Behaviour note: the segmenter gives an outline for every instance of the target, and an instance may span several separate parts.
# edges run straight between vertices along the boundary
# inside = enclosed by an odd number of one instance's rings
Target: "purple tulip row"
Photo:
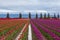
[[[35,34],[38,39],[39,40],[47,40],[45,38],[42,34],[36,27],[33,23],[31,20],[31,22],[32,28]]]
[[[60,20],[47,20],[49,19],[45,20],[42,19],[42,22],[44,22],[49,25],[54,25],[55,28],[56,26],[59,27],[60,26],[59,23],[60,25]]]
[[[57,27],[50,26],[53,25],[49,22],[46,22],[49,20],[45,21],[35,20],[38,21],[41,25],[41,23],[45,24],[45,26],[58,32],[60,32],[60,30],[56,28],[59,28]]]
[[[38,25],[39,25],[40,28],[50,35],[52,35],[50,36],[56,40],[60,40],[60,37],[59,37],[55,34],[43,26],[41,25],[40,24],[37,20],[33,20],[32,23],[33,21]]]
[[[56,29],[60,27],[60,25],[58,24],[60,24],[59,20],[41,20],[43,21],[38,20],[41,22],[51,27]]]

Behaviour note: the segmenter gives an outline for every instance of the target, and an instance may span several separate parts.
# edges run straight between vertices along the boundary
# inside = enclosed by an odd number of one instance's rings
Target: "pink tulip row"
[[[36,23],[40,28],[50,35],[51,35],[52,38],[56,40],[60,40],[60,36],[59,38],[55,33],[51,32],[51,31],[40,24],[42,22],[37,21],[37,19],[33,19],[35,20],[32,20],[32,22]],[[45,21],[45,23],[46,23],[46,22]],[[33,26],[32,25],[32,27],[33,27]]]
[[[35,33],[37,38],[39,39],[37,40],[46,40],[44,36],[42,34],[36,27],[33,23],[31,20],[31,22],[32,28],[34,32]]]
[[[56,23],[53,27],[52,25],[54,24],[50,23],[47,19],[47,21],[43,20],[42,21],[38,20],[36,21],[39,21],[40,25],[42,23],[43,24],[47,27],[54,30],[58,32],[60,32],[60,30],[56,28],[59,28],[56,26],[55,28],[55,25],[57,25]],[[41,23],[40,24],[40,22],[41,22]]]
[[[47,20],[49,19],[45,20],[42,19],[42,22],[47,24],[50,25],[54,25],[55,28],[56,26],[59,27],[60,25],[59,26],[60,22],[59,20]]]

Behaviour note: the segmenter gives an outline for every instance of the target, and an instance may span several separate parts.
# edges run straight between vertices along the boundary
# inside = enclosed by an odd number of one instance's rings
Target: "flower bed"
[[[57,19],[57,20],[53,20],[53,19],[50,20],[50,19],[48,20],[48,19],[31,19],[32,22],[31,25],[34,25],[41,32],[41,35],[43,35],[47,40],[60,40],[60,30],[57,29],[60,28],[59,26],[60,26],[60,25],[58,25],[60,23],[60,20]],[[36,33],[35,35],[38,34]],[[32,23],[33,23],[33,24]],[[32,26],[33,27],[33,26]],[[33,28],[34,29],[34,28]],[[38,35],[39,36],[39,35]]]
[[[25,25],[25,24],[30,22],[29,21],[28,19],[1,19],[0,22],[1,23],[0,26],[0,40],[15,40],[16,37],[21,31]]]

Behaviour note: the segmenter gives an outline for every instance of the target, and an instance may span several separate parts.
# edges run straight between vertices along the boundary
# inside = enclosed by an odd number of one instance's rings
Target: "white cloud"
[[[46,12],[48,11],[42,10],[24,10],[23,12]],[[21,12],[23,11],[19,11],[11,10],[0,9],[0,12]]]
[[[9,10],[0,9],[0,12],[17,12],[19,11]]]
[[[39,13],[40,11],[40,13],[43,12],[47,13],[47,11],[45,10],[26,10],[23,12],[35,12]]]

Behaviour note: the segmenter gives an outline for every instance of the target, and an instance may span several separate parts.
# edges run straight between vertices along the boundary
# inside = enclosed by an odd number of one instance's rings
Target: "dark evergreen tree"
[[[50,18],[50,14],[48,12],[48,18]]]
[[[31,13],[29,11],[29,17],[31,20]]]
[[[38,18],[38,14],[36,12],[36,20]]]
[[[46,12],[44,15],[44,18],[46,18]]]
[[[58,19],[60,17],[59,13],[57,16]]]
[[[22,18],[22,14],[20,12],[19,17],[20,18]]]
[[[40,18],[42,18],[42,13],[40,13]]]
[[[9,13],[7,13],[7,18],[9,18]]]
[[[55,12],[54,14],[54,18],[56,18]]]

